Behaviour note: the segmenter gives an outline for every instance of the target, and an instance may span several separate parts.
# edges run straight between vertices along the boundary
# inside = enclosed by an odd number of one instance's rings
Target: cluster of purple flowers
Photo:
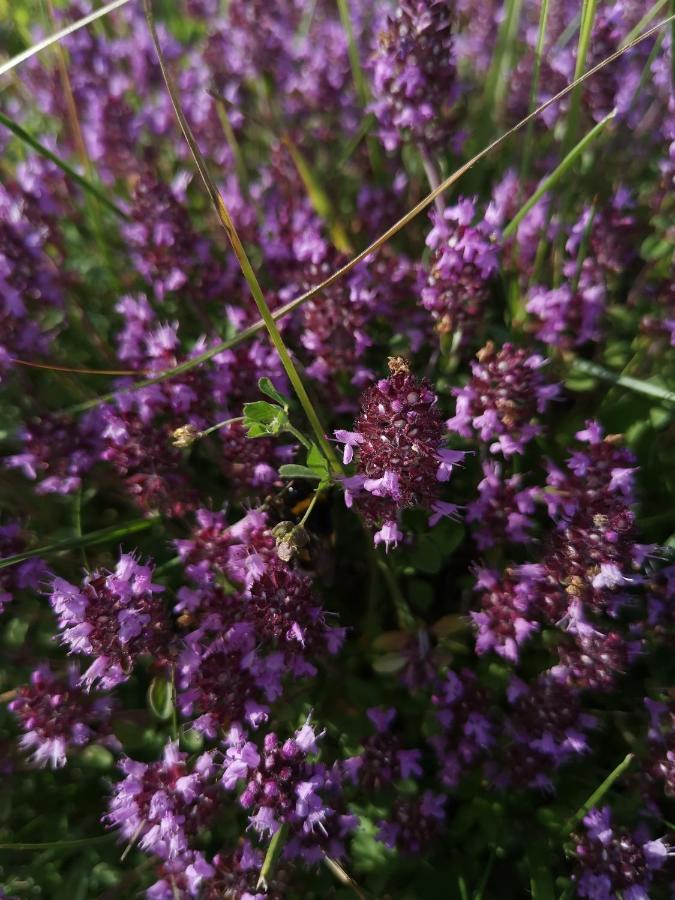
[[[16,697],[10,702],[9,707],[16,717],[23,732],[20,744],[22,750],[31,751],[34,763],[43,766],[49,764],[53,768],[65,766],[69,754],[94,742],[102,741],[119,750],[119,743],[109,731],[109,723],[112,707],[110,700],[105,696],[93,697],[80,688],[80,674],[77,666],[70,666],[64,676],[58,676],[45,663],[31,674],[30,683],[18,688]]]
[[[471,378],[466,386],[453,390],[457,398],[455,416],[446,423],[448,429],[467,438],[478,435],[483,442],[492,441],[489,448],[492,453],[501,453],[506,457],[522,453],[529,442],[541,432],[541,428],[534,420],[537,414],[545,413],[549,403],[559,395],[559,385],[546,382],[540,370],[547,364],[544,357],[507,343],[499,349],[491,341],[477,353],[477,361],[471,364]]]
[[[653,881],[666,862],[669,851],[663,840],[650,840],[643,828],[634,834],[613,827],[610,807],[592,809],[583,819],[585,832],[576,836],[574,852],[579,864],[577,887],[578,896],[595,900],[612,900],[620,896],[629,900],[647,900]]]
[[[48,252],[49,234],[47,228],[32,214],[20,184],[15,193],[3,185],[0,197],[0,378],[15,357],[23,359],[44,354],[50,343],[51,329],[42,323],[49,307],[60,308],[63,304],[63,283],[55,264]]]
[[[44,562],[38,558],[33,558],[25,561],[7,569],[0,574],[0,614],[2,614],[18,592],[27,589],[34,590],[38,588],[41,581],[47,572]],[[17,522],[11,522],[0,527],[0,558],[6,558],[20,553],[26,549],[26,540],[21,525]]]
[[[387,149],[394,150],[403,138],[408,137],[425,149],[434,149],[456,137],[457,126],[452,117],[452,109],[461,93],[453,49],[451,10],[440,0],[402,0],[394,14],[388,18],[386,25],[377,37],[377,44],[371,63],[375,101],[373,109],[378,121],[381,139]]]
[[[445,210],[442,216],[435,212],[431,214],[433,226],[425,241],[432,251],[432,255],[427,283],[422,292],[422,303],[431,314],[440,333],[453,335],[453,341],[468,344],[482,324],[487,308],[491,284],[499,268],[500,250],[498,230],[491,217],[477,215],[476,202],[469,198],[463,198],[456,205]]]
[[[457,507],[439,499],[441,485],[449,480],[454,466],[463,460],[465,453],[440,447],[443,434],[441,414],[437,406],[437,397],[427,382],[418,380],[410,371],[407,363],[402,358],[391,358],[389,364],[391,374],[368,389],[361,398],[361,412],[352,431],[339,430],[335,432],[337,439],[345,446],[343,459],[346,464],[356,458],[358,474],[344,480],[346,503],[350,506],[353,501],[369,522],[380,524],[381,528],[375,535],[375,543],[396,544],[403,536],[397,524],[398,510],[417,505],[432,510],[432,520],[454,513]]]
[[[151,564],[142,564],[131,554],[122,554],[113,572],[95,571],[87,575],[80,588],[58,577],[54,578],[50,591],[50,602],[57,617],[62,640],[71,653],[93,656],[94,660],[80,679],[80,683],[89,688],[98,681],[103,689],[110,689],[127,680],[140,655],[151,655],[159,665],[168,661],[170,631],[166,607],[156,595],[164,589],[152,582],[153,568]]]
[[[645,900],[673,894],[672,839],[663,835],[675,797],[675,711],[667,661],[675,630],[675,568],[658,486],[636,483],[640,464],[671,500],[672,396],[666,389],[675,335],[672,225],[675,121],[672,93],[672,33],[655,33],[545,112],[492,159],[488,184],[477,167],[452,206],[438,197],[429,221],[401,232],[352,267],[349,258],[419,201],[424,177],[433,186],[455,168],[465,143],[473,151],[573,80],[581,50],[586,71],[647,26],[659,11],[634,0],[550,6],[544,32],[541,2],[257,0],[186,0],[183,11],[157,9],[157,33],[188,121],[273,313],[330,277],[331,283],[278,318],[285,363],[257,324],[259,312],[233,254],[218,243],[179,130],[140,4],[130,4],[64,38],[59,55],[34,54],[2,94],[3,110],[36,138],[50,160],[0,134],[0,366],[3,457],[0,557],[26,556],[0,570],[1,684],[18,740],[1,742],[0,768],[27,797],[0,810],[0,832],[37,832],[38,785],[73,783],[58,821],[67,823],[96,766],[114,768],[103,824],[153,865],[149,900],[258,899],[330,894],[328,869],[357,894],[419,891],[407,867],[423,857],[464,894],[484,854],[521,880],[531,859],[529,810],[556,793],[552,817],[565,822],[599,783],[610,747],[631,750],[632,772],[571,834],[536,834],[564,882],[563,895],[599,900]],[[575,383],[568,366],[586,359],[609,383],[607,368],[626,369],[596,410],[599,388]],[[616,109],[612,122],[573,163],[558,166],[575,141]],[[49,11],[55,29],[91,12],[88,0]],[[119,523],[117,557],[97,551],[107,522]],[[284,424],[256,436],[255,410]],[[111,393],[95,397],[96,374],[113,377]],[[73,575],[74,550],[84,549],[85,575]],[[625,389],[643,394],[645,410],[622,399]],[[359,525],[371,530],[376,550],[361,543]],[[136,551],[125,545],[133,530],[144,531]],[[477,794],[494,798],[488,822]],[[324,442],[339,443],[344,470]],[[34,552],[27,531],[46,535]]]
[[[188,850],[190,837],[210,822],[216,812],[215,769],[212,754],[204,753],[190,763],[188,754],[180,752],[175,741],[165,747],[160,761],[148,764],[125,758],[119,764],[125,778],[116,784],[110,803],[110,808],[106,818],[110,826],[119,828],[121,836],[128,842],[138,841],[143,849],[164,859],[177,858]]]

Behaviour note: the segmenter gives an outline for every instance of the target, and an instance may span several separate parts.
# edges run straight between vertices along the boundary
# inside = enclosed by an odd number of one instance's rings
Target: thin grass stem
[[[675,14],[659,22],[628,45],[614,52],[538,107],[519,122],[485,147],[450,175],[434,190],[429,193],[402,217],[363,250],[324,280],[271,314],[274,320],[281,319],[341,279],[363,260],[375,253],[393,237],[433,203],[437,196],[446,191],[475,165],[553,104],[558,102],[573,90],[627,52],[675,20]],[[133,391],[177,376],[209,360],[218,354],[247,340],[259,333],[265,326],[264,320],[260,320],[232,337],[185,362],[154,377],[140,381],[119,390],[105,394],[84,403],[68,408],[70,413],[82,412],[109,401],[120,394]]]
[[[531,85],[528,112],[534,109],[539,89],[541,66],[541,61],[543,53],[548,19],[550,0],[542,0],[538,27],[538,31]],[[520,170],[520,185],[524,186],[527,181],[532,151],[534,131],[534,120],[527,125],[524,143],[522,162]]]
[[[574,75],[575,82],[583,74],[590,45],[594,20],[598,0],[583,0],[581,19]],[[573,143],[576,137],[581,99],[581,90],[580,86],[573,89],[567,117],[566,128],[563,143],[563,153],[567,151]]]
[[[39,154],[53,163],[84,190],[93,196],[119,217],[128,220],[129,216],[118,206],[114,203],[94,184],[81,175],[67,163],[40,142],[21,126],[2,112],[0,112],[0,123],[13,133],[20,140]]]
[[[264,297],[262,289],[241,241],[227,207],[213,180],[182,109],[179,96],[163,55],[156,30],[150,0],[144,0],[144,9],[162,73],[176,115],[198,170],[244,275],[259,313],[273,343],[292,386],[298,398],[322,451],[336,472],[341,471],[341,465],[325,435],[325,430],[321,424]]]
[[[616,116],[616,109],[609,114],[588,132],[565,157],[552,173],[543,180],[535,191],[528,199],[503,230],[504,239],[510,237],[516,232],[518,227],[526,215],[547,192],[551,190],[572,167],[581,154],[602,132],[610,120]]]

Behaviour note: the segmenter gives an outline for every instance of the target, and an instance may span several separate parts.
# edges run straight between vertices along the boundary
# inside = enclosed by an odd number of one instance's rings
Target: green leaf
[[[643,242],[640,249],[640,254],[643,259],[648,262],[655,262],[673,251],[673,247],[672,241],[665,239],[659,235],[653,234],[646,238]]]
[[[171,682],[160,676],[156,676],[152,681],[148,690],[147,698],[149,707],[153,713],[159,720],[164,721],[168,720],[172,715],[173,711],[172,688]]]
[[[255,401],[253,402],[245,403],[243,408],[244,416],[246,423],[251,422],[257,422],[266,424],[270,424],[278,417],[280,412],[283,412],[278,405],[270,403],[266,401]]]
[[[543,847],[532,846],[528,853],[528,860],[530,879],[530,884],[533,900],[556,900],[555,895],[554,882]]]
[[[113,767],[115,760],[113,754],[105,747],[99,744],[95,744],[87,747],[83,750],[80,758],[83,764],[94,769],[105,771],[109,770]]]
[[[541,198],[545,194],[555,186],[558,182],[572,167],[577,159],[586,148],[604,129],[607,124],[617,114],[613,110],[590,130],[570,151],[550,175],[543,179],[539,186],[524,204],[504,229],[503,234],[505,238],[514,234],[522,220]]]
[[[309,467],[293,464],[285,464],[279,467],[279,473],[282,478],[291,479],[301,479],[322,480],[322,475]]]
[[[415,570],[429,574],[434,574],[438,572],[442,565],[442,556],[438,546],[430,535],[424,535],[419,538],[414,547],[407,556],[408,559]]]
[[[328,483],[331,477],[331,473],[327,459],[316,444],[312,443],[307,455],[307,467],[318,476],[322,483]]]
[[[247,430],[248,436],[253,438],[265,435],[279,435],[289,424],[286,410],[279,406],[265,401],[255,401],[244,404],[244,426]]]
[[[0,560],[0,570],[31,558],[49,555],[58,552],[97,544],[115,540],[152,527],[158,520],[157,515],[142,519],[134,520],[125,524],[117,525],[91,532],[80,537],[75,536],[5,558]]]
[[[259,390],[264,394],[270,397],[286,410],[288,410],[289,400],[275,388],[271,380],[267,377],[263,377],[258,380]]]
[[[417,609],[424,611],[428,610],[433,605],[434,597],[434,591],[431,585],[422,579],[412,578],[408,587],[408,594],[412,606]]]
[[[670,403],[675,404],[675,392],[669,390],[654,381],[648,381],[612,372],[593,362],[584,359],[574,358],[571,365],[571,371],[593,377],[622,386],[627,389],[646,396]]]

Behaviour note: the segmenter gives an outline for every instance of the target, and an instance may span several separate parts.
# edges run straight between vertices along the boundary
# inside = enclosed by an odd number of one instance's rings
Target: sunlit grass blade
[[[600,802],[613,785],[623,774],[630,766],[634,758],[634,753],[629,753],[590,796],[571,818],[567,820],[563,828],[563,835],[566,836],[571,832],[577,823],[581,821],[588,812]]]
[[[587,55],[589,50],[595,13],[598,0],[583,0],[580,28],[574,75],[576,81],[583,73],[585,68]],[[581,87],[576,87],[572,92],[567,118],[565,133],[563,141],[563,151],[566,152],[575,140],[578,123],[581,95]]]
[[[107,197],[104,192],[77,172],[66,162],[39,141],[21,126],[2,112],[0,112],[0,123],[13,133],[20,140],[39,154],[53,163],[84,190],[90,194],[121,218],[128,219],[127,214]]]
[[[158,521],[159,517],[153,516],[142,519],[133,520],[124,524],[112,526],[85,534],[80,537],[74,536],[17,554],[0,560],[0,570],[32,558],[47,556],[56,553],[116,540],[149,529]]]
[[[326,438],[326,433],[288,351],[266,301],[260,285],[223,198],[211,176],[206,162],[196,141],[182,109],[180,99],[171,75],[166,64],[156,30],[150,0],[144,0],[144,10],[162,73],[175,113],[200,175],[238,261],[262,320],[322,451],[336,472],[341,471],[341,465],[331,445]]]
[[[226,104],[219,98],[215,92],[209,90],[209,94],[215,102],[217,114],[227,141],[233,156],[234,163],[239,185],[242,190],[247,197],[249,196],[249,190],[248,175],[244,158],[242,151],[231,123]]]
[[[347,37],[348,45],[348,53],[353,80],[357,96],[364,110],[368,107],[370,95],[369,89],[361,63],[359,51],[354,35],[349,4],[349,0],[337,0],[337,4],[341,23]],[[382,163],[380,147],[375,137],[367,134],[366,139],[371,165],[376,176],[382,171]]]
[[[470,169],[553,104],[565,97],[573,90],[634,47],[654,34],[675,19],[674,14],[658,23],[628,45],[614,52],[538,107],[519,122],[493,141],[447,177],[437,188],[429,193],[401,218],[363,250],[321,282],[272,313],[272,317],[275,321],[284,317],[341,279],[368,256],[375,253],[393,237],[433,203],[435,199],[462,178]],[[177,376],[209,360],[218,354],[237,345],[259,333],[265,326],[265,322],[262,319],[227,340],[175,367],[153,378],[143,380],[115,392],[108,393],[68,409],[72,413],[87,410],[110,400],[119,394],[139,389]]]
[[[675,392],[671,391],[652,382],[612,372],[593,362],[587,360],[575,358],[571,363],[572,370],[578,373],[587,375],[625,388],[639,394],[670,404],[675,404]]]
[[[359,99],[363,106],[367,106],[369,99],[369,93],[367,84],[361,64],[358,46],[356,43],[352,25],[348,0],[337,0],[337,5],[341,22],[347,38],[348,46],[348,54],[355,88]]]
[[[256,888],[266,890],[268,885],[268,880],[272,875],[275,869],[281,854],[288,830],[288,823],[283,823],[275,833],[272,838],[268,847],[260,872],[257,882]]]
[[[522,10],[523,0],[507,0],[505,14],[498,34],[497,43],[486,85],[486,93],[490,109],[498,113],[501,108],[509,82],[509,74]]]
[[[5,74],[43,50],[48,47],[129,2],[129,0],[114,0],[111,3],[81,18],[60,30],[48,36],[0,65],[0,76]]]
[[[356,896],[361,900],[365,900],[366,895],[364,893],[355,881],[343,867],[340,863],[327,855],[324,855],[324,862],[327,867],[340,883],[351,889]]]
[[[583,137],[565,157],[552,173],[543,180],[535,191],[528,199],[504,229],[503,234],[505,238],[512,236],[516,231],[523,219],[542,197],[556,185],[572,167],[581,154],[602,132],[609,121],[617,114],[614,109]]]
[[[304,156],[289,135],[283,135],[282,141],[289,153],[303,182],[312,206],[321,219],[326,223],[333,243],[337,249],[345,253],[352,252],[348,236],[334,209],[332,202],[320,183]]]
[[[549,8],[549,0],[541,0],[541,6],[538,27],[538,34],[536,44],[528,109],[529,113],[535,106],[539,88],[542,55],[546,36]],[[520,183],[523,187],[527,181],[533,141],[534,129],[534,123],[532,120],[528,125],[525,135],[522,162],[520,172]]]

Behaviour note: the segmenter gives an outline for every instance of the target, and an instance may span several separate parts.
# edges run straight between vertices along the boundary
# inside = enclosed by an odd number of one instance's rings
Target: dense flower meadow
[[[668,900],[675,897],[675,279],[675,8],[664,0],[118,0],[97,17],[87,0],[0,1],[0,897],[189,900],[355,897],[400,900]]]

